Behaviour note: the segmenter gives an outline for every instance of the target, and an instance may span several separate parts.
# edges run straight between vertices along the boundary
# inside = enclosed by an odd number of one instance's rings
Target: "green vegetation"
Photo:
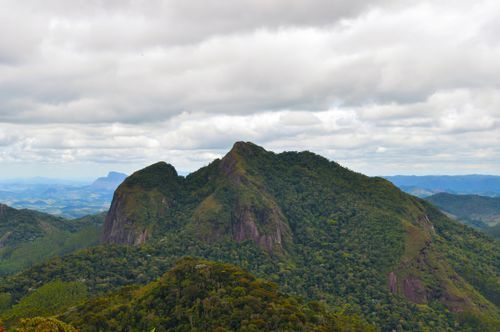
[[[184,259],[157,281],[140,288],[126,288],[109,296],[94,299],[79,307],[60,316],[61,320],[71,323],[82,331],[174,331],[342,331],[373,331],[376,330],[358,318],[330,312],[320,303],[306,303],[294,297],[287,296],[279,292],[276,284],[259,279],[233,265],[216,263],[202,260]]]
[[[69,220],[30,210],[17,210],[1,204],[0,211],[0,234],[2,234],[0,242],[0,275],[8,275],[32,266],[53,257],[94,245],[98,243],[105,214],[94,215],[73,220]]]
[[[425,199],[461,222],[467,225],[477,229],[497,239],[500,239],[500,197],[490,197],[475,195],[457,195],[445,193],[438,193]]]
[[[50,317],[34,317],[34,318],[21,319],[19,326],[14,330],[17,332],[78,332],[78,330],[71,326],[54,318]]]
[[[358,315],[383,330],[414,331],[453,331],[498,330],[500,320],[499,303],[500,248],[498,242],[448,218],[428,203],[403,193],[387,181],[355,173],[310,152],[274,154],[250,143],[237,143],[229,154],[185,178],[178,176],[173,167],[163,163],[153,165],[130,176],[117,190],[103,236],[112,243],[146,243],[139,246],[113,245],[93,247],[40,264],[17,275],[5,277],[0,286],[0,308],[3,298],[8,299],[4,311],[21,301],[35,289],[55,279],[84,282],[91,296],[98,296],[105,310],[118,316],[123,308],[124,315],[141,310],[142,297],[134,293],[137,289],[117,291],[119,287],[146,284],[155,280],[173,266],[177,259],[186,255],[235,264],[258,276],[277,283],[284,292],[307,299],[326,303],[331,310],[350,316]],[[134,308],[122,307],[123,299],[129,299]],[[105,324],[121,324],[110,318],[104,320]],[[138,317],[138,324],[149,324],[147,319]],[[185,309],[193,303],[185,302]]]
[[[496,224],[495,226],[492,226],[488,228],[483,230],[485,233],[496,239],[500,239],[500,224]]]
[[[7,323],[15,322],[22,318],[29,318],[39,316],[52,316],[71,306],[81,303],[87,298],[87,290],[84,284],[79,282],[70,282],[54,281],[48,283],[37,289],[24,298],[10,309],[1,314],[1,318]]]

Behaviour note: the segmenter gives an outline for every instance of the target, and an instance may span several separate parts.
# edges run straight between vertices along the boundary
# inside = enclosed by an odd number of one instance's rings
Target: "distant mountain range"
[[[111,171],[106,177],[100,177],[93,182],[90,186],[90,189],[96,190],[100,190],[113,191],[120,185],[127,176],[126,174]]]
[[[56,258],[0,280],[0,318],[12,328],[22,317],[53,316],[84,331],[115,330],[167,331],[192,330],[273,330],[364,331],[369,329],[369,324],[382,331],[498,331],[500,326],[500,289],[498,285],[500,249],[497,241],[449,218],[428,202],[404,193],[382,177],[365,177],[311,152],[292,152],[274,153],[248,142],[237,142],[225,156],[186,176],[180,176],[172,165],[161,161],[132,174],[117,188],[101,234],[101,245]],[[303,300],[278,295],[272,283],[254,281],[252,275],[276,282],[281,292],[300,296]],[[205,261],[178,261],[186,256],[239,265],[250,274],[238,268]],[[341,314],[331,318],[329,311]]]
[[[110,172],[107,176],[96,179],[93,183],[85,183],[73,181],[41,178],[6,180],[0,182],[0,203],[6,204],[15,208],[25,208],[47,213],[68,218],[79,218],[89,214],[93,214],[108,210],[114,191],[118,186],[126,178],[126,174],[115,172]]]
[[[426,197],[438,193],[445,192],[455,194],[474,194],[486,196],[500,196],[500,176],[484,175],[434,176],[386,176],[384,177],[393,183],[401,189],[406,192],[419,197]]]

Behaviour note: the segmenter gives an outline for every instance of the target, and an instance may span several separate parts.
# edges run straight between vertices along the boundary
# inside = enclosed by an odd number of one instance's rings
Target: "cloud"
[[[60,163],[128,163],[135,166],[162,159],[178,163],[184,170],[192,170],[220,155],[236,140],[251,140],[278,151],[285,149],[311,149],[363,171],[384,173],[409,169],[452,169],[457,162],[475,166],[478,172],[499,172],[496,143],[500,134],[500,44],[497,35],[500,7],[497,1],[481,0],[471,5],[470,1],[302,1],[298,0],[192,1],[88,1],[78,0],[20,1],[6,0],[0,6],[0,17],[6,28],[0,32],[0,160],[4,162]]]

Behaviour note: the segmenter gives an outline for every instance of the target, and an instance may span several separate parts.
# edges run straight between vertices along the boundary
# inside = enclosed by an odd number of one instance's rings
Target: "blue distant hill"
[[[69,218],[78,218],[87,215],[107,211],[111,202],[114,191],[123,181],[127,175],[122,173],[114,172],[109,172],[106,177],[101,177],[92,182],[81,183],[76,181],[40,178],[17,179],[0,181],[0,202],[11,206],[18,209],[26,208],[64,217]]]
[[[488,196],[500,196],[500,176],[488,175],[471,175],[449,176],[445,175],[429,176],[413,176],[399,175],[397,176],[388,176],[384,177],[406,192],[421,197],[426,197],[437,193],[444,192],[456,194],[474,194]]]
[[[117,172],[109,172],[107,176],[105,177],[100,177],[93,182],[90,188],[97,189],[111,190],[113,191],[124,181],[127,176],[126,174]]]

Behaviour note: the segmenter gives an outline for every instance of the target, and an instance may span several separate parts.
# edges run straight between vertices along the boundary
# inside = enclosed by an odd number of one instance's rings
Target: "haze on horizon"
[[[193,171],[227,152],[235,141],[251,141],[272,151],[295,150],[313,151],[352,169],[370,175],[415,174],[500,174],[500,2],[491,0],[466,1],[462,0],[425,1],[389,0],[368,1],[354,0],[246,0],[242,1],[160,0],[141,1],[35,0],[1,0],[0,17],[4,27],[0,32],[0,178],[44,176],[70,178],[90,178],[105,175],[110,169],[128,173],[160,160],[170,162],[182,173]]]

